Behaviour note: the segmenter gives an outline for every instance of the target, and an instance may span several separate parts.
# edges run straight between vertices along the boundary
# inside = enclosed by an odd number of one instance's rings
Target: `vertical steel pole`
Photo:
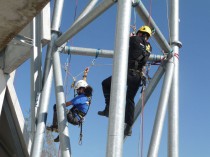
[[[30,51],[31,51],[30,54],[31,59],[30,66],[30,98],[31,98],[30,102],[30,106],[31,122],[31,139],[33,142],[33,139],[35,131],[35,105],[36,89],[36,85],[35,83],[37,79],[36,66],[35,61],[36,63],[37,55],[36,38],[36,18],[34,17],[32,22],[31,24],[31,28],[32,32],[31,35],[33,39],[33,46]]]
[[[170,3],[170,29],[170,42],[172,46],[171,46],[174,51],[175,55],[174,62],[174,70],[172,86],[171,88],[169,100],[169,114],[168,119],[169,117],[168,124],[168,157],[178,157],[179,155],[179,62],[178,58],[179,54],[179,47],[181,47],[181,43],[179,41],[179,0],[171,0]]]
[[[33,140],[36,128],[36,116],[38,108],[38,106],[36,103],[36,98],[38,93],[40,93],[42,87],[41,82],[42,75],[41,66],[41,54],[42,50],[41,41],[41,36],[40,17],[40,13],[38,16],[33,19],[32,26],[33,47],[31,50],[31,107],[30,105],[31,109],[31,139]]]
[[[31,157],[40,157],[42,152],[43,143],[45,130],[47,117],[48,108],[49,104],[49,100],[52,82],[53,73],[52,68],[51,55],[54,48],[54,44],[58,37],[58,33],[60,26],[62,14],[64,0],[56,0],[54,5],[54,9],[52,21],[52,27],[53,31],[51,35],[52,37],[50,42],[48,46],[46,58],[45,63],[44,75],[43,82],[43,88],[41,96],[39,112],[37,116],[37,128],[35,134],[32,148]]]
[[[167,107],[169,96],[170,91],[171,87],[171,83],[173,78],[173,70],[174,68],[173,57],[167,62],[166,67],[166,71],[161,94],[157,111],[155,120],[155,124],[154,124],[152,136],[149,148],[148,157],[157,157],[158,155],[159,146],[162,132],[163,125]]]
[[[70,144],[70,140],[68,132],[68,124],[66,118],[66,111],[65,96],[63,86],[62,76],[60,58],[60,53],[61,52],[57,51],[53,54],[53,68],[55,81],[56,99],[57,116],[58,120],[59,131],[59,135],[61,151],[61,156],[64,157],[70,157],[71,153]]]
[[[122,157],[123,142],[124,132],[124,122],[125,112],[126,92],[127,72],[128,56],[129,34],[130,27],[131,11],[131,1],[119,0],[118,1],[118,10],[117,21],[116,40],[114,52],[113,71],[111,91],[111,92],[109,119],[108,139],[107,146],[106,157]]]
[[[41,39],[43,28],[41,24],[41,13],[37,15],[36,20],[36,38],[37,54],[36,71],[38,73],[37,80],[37,89],[36,96],[37,98],[37,93],[40,93],[42,89],[42,44]],[[35,116],[36,118],[38,107],[38,106],[34,106],[36,107],[35,110]],[[40,104],[35,104],[38,105]]]

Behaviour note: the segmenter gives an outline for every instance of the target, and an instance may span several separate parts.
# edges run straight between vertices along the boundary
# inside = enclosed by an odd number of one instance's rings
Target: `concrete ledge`
[[[0,22],[1,20],[0,27],[0,50],[2,50],[6,45],[7,44],[32,20],[44,7],[49,1],[50,0],[1,0],[0,3]]]

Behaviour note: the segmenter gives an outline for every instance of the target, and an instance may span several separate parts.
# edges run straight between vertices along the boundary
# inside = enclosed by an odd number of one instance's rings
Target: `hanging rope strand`
[[[69,94],[69,80],[70,68],[71,54],[69,54],[69,58],[68,56],[67,61],[65,65],[65,79],[64,83],[65,91],[65,103]]]
[[[171,45],[171,41],[170,32],[169,19],[169,13],[168,9],[169,11],[168,6],[168,0],[166,0],[166,4],[167,12],[167,22],[168,26],[169,38],[169,45]]]
[[[149,15],[148,22],[148,26],[150,26],[151,21],[152,9],[152,0],[150,0],[149,4],[150,2],[149,8],[150,6],[149,11]]]
[[[144,88],[146,87],[142,87],[141,97],[142,99],[141,111],[140,122],[140,131],[138,145],[138,157],[140,157],[140,155],[141,153],[141,157],[143,157],[143,151],[144,137],[144,131],[143,133],[144,129]]]
[[[144,90],[143,88],[142,95],[142,108],[141,121],[142,122],[141,129],[141,157],[143,157],[143,148],[144,144],[143,146],[144,142]]]

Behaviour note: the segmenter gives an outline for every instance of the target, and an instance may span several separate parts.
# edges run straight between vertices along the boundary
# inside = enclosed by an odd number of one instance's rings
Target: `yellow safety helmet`
[[[144,32],[149,34],[149,38],[152,34],[152,31],[149,26],[145,26],[147,25],[140,27],[137,33],[140,31],[140,32]]]

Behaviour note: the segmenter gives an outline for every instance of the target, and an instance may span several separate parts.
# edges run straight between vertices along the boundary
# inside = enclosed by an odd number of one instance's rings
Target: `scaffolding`
[[[31,61],[31,97],[36,98],[37,102],[31,101],[31,116],[33,138],[30,157],[40,157],[42,152],[50,95],[53,77],[54,76],[56,99],[56,104],[58,116],[61,157],[71,157],[71,149],[65,110],[65,96],[63,86],[60,57],[60,52],[88,56],[95,56],[96,50],[99,57],[113,58],[113,67],[112,82],[110,105],[107,145],[106,150],[106,157],[122,157],[123,144],[126,139],[124,136],[124,125],[126,94],[126,87],[128,60],[128,52],[131,12],[133,6],[145,24],[150,17],[150,27],[155,30],[154,38],[164,52],[164,55],[150,55],[149,61],[158,61],[165,59],[158,68],[156,72],[145,90],[145,105],[160,80],[164,76],[163,83],[151,139],[148,152],[148,157],[157,157],[158,153],[165,116],[168,106],[168,157],[179,157],[179,114],[178,110],[179,104],[179,65],[178,54],[182,44],[179,40],[179,0],[170,0],[170,32],[171,42],[167,41],[141,1],[136,2],[121,0],[104,0],[98,4],[98,0],[91,0],[87,6],[68,30],[61,35],[60,30],[64,0],[55,0],[51,26],[51,39],[47,46],[47,51],[44,70],[42,80],[41,71],[41,65],[40,56],[42,49],[39,26],[41,24],[33,25],[33,38],[34,42],[31,50],[33,55]],[[115,46],[114,50],[108,50],[73,47],[66,46],[67,41],[102,14],[114,4],[118,5],[116,27]],[[136,105],[135,109],[134,122],[136,121],[142,110],[142,100],[140,99]],[[38,68],[39,73],[34,74]],[[37,117],[37,123],[34,122]],[[40,20],[36,18],[38,22]],[[34,65],[38,65],[36,68]]]

